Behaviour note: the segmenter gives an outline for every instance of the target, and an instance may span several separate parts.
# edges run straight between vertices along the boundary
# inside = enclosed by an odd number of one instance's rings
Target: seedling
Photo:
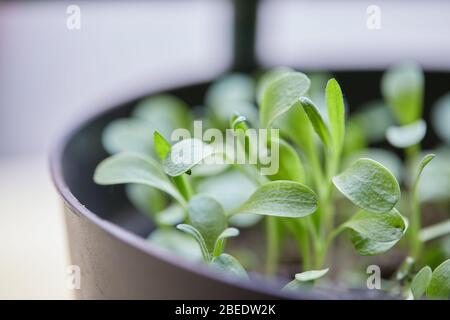
[[[113,154],[98,165],[94,175],[95,182],[102,185],[127,184],[127,194],[136,207],[148,214],[157,227],[148,239],[176,255],[191,252],[190,257],[199,257],[217,272],[248,279],[247,272],[237,258],[225,252],[227,243],[239,235],[239,229],[253,228],[261,220],[265,220],[266,273],[270,276],[277,274],[285,242],[295,239],[299,253],[299,271],[294,280],[285,286],[284,290],[306,290],[333,271],[335,262],[329,254],[341,234],[347,233],[356,253],[362,256],[380,255],[393,248],[408,233],[408,245],[411,257],[409,266],[398,278],[405,290],[410,288],[413,296],[420,299],[426,291],[428,298],[448,297],[449,279],[449,259],[433,271],[425,266],[412,280],[412,274],[420,260],[425,242],[450,232],[448,221],[423,229],[421,223],[419,182],[422,172],[435,155],[427,154],[415,170],[420,141],[426,133],[426,125],[422,118],[423,77],[419,68],[404,66],[387,72],[382,84],[383,93],[400,126],[387,125],[387,138],[394,146],[406,149],[410,176],[415,176],[406,184],[405,201],[397,177],[383,164],[369,157],[359,157],[349,164],[344,162],[352,151],[363,151],[367,139],[380,139],[380,133],[364,134],[360,116],[348,119],[341,87],[334,78],[316,85],[312,95],[310,77],[287,68],[278,68],[263,74],[256,86],[251,78],[243,75],[231,75],[212,85],[206,96],[206,114],[199,115],[209,126],[232,130],[238,137],[238,146],[248,157],[255,156],[253,141],[248,134],[250,128],[279,129],[282,136],[275,138],[270,136],[256,147],[266,151],[276,147],[278,168],[276,174],[262,175],[262,158],[253,164],[226,163],[206,165],[206,160],[229,156],[226,148],[218,150],[213,143],[194,138],[173,142],[168,140],[172,131],[179,128],[191,129],[191,116],[186,105],[177,98],[165,95],[151,98],[140,103],[130,118],[119,119],[106,126],[103,137],[104,148]],[[376,107],[378,120],[386,118],[383,109]],[[323,105],[317,105],[312,99],[319,96],[322,91]],[[383,152],[365,151],[382,158]],[[254,104],[259,104],[259,114]],[[324,91],[316,90],[323,85]]]

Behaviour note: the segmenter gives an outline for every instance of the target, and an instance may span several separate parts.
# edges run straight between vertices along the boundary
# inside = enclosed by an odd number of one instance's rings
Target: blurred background
[[[450,86],[448,74],[450,67],[450,1],[316,1],[270,0],[260,1],[256,11],[234,11],[234,1],[216,0],[155,1],[4,1],[0,3],[0,298],[71,298],[65,282],[67,255],[61,209],[48,172],[48,154],[58,137],[79,121],[120,99],[136,96],[155,89],[213,79],[233,67],[233,54],[246,56],[246,48],[251,50],[252,44],[248,37],[253,35],[234,33],[233,24],[237,20],[244,24],[256,18],[255,55],[258,68],[286,65],[303,70],[331,70],[336,72],[381,70],[403,60],[415,60],[436,77],[431,80],[437,89]],[[234,52],[234,35],[238,37],[244,52]],[[255,66],[249,62],[240,68],[252,70]]]

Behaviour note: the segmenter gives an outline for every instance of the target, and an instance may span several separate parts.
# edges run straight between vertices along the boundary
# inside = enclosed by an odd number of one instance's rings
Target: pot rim
[[[206,84],[209,82],[195,82],[179,86],[166,86],[160,87],[144,94],[140,93],[129,94],[121,97],[116,97],[116,101],[112,107],[108,104],[85,117],[77,121],[56,140],[51,149],[49,159],[50,171],[53,183],[58,193],[63,199],[63,200],[73,211],[82,215],[91,222],[111,236],[144,253],[155,257],[163,261],[186,271],[221,283],[272,296],[275,298],[298,299],[324,299],[331,298],[314,291],[292,293],[274,289],[274,284],[258,279],[254,279],[244,282],[231,277],[220,277],[219,274],[202,264],[188,261],[183,261],[177,257],[170,254],[153,244],[125,229],[113,223],[101,218],[81,203],[72,193],[63,176],[62,168],[63,154],[68,143],[76,133],[83,129],[87,123],[91,122],[113,110],[120,108],[125,104],[135,100],[140,99],[146,96],[190,86]]]

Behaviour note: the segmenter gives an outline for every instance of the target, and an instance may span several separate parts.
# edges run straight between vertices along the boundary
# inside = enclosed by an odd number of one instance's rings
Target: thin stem
[[[185,174],[181,175],[173,178],[174,183],[187,202],[193,195],[193,190],[190,184],[190,182]]]
[[[420,235],[420,237],[421,241],[426,242],[432,240],[436,238],[450,234],[450,220],[446,220],[437,224],[427,227],[421,230]]]
[[[419,235],[421,227],[421,214],[420,205],[417,192],[418,177],[408,180],[409,187],[406,199],[410,199],[411,203],[410,228],[409,238],[410,248],[410,254],[414,259],[418,258],[422,250],[423,244],[421,239]],[[419,144],[409,147],[405,150],[407,165],[407,169],[409,173],[409,177],[414,177],[414,165],[417,161],[417,159],[420,149]]]
[[[265,217],[266,223],[266,251],[267,249],[266,257],[266,273],[270,275],[274,275],[277,269],[279,256],[278,257],[279,242],[277,221],[275,217],[269,216]]]
[[[282,220],[295,239],[296,240],[300,255],[302,259],[302,270],[309,270],[312,265],[311,259],[310,240],[308,234],[308,228],[307,221],[304,221],[309,217],[305,217],[300,219],[282,219]]]

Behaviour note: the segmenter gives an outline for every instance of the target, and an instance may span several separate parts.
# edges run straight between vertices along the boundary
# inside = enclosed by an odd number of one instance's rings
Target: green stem
[[[338,153],[330,152],[326,158],[326,175],[327,179],[322,190],[319,195],[319,204],[321,208],[320,238],[317,247],[317,251],[316,268],[322,268],[326,260],[328,252],[329,245],[326,239],[327,235],[332,231],[334,223],[333,191],[332,179],[338,169],[340,156]]]
[[[174,183],[187,202],[193,195],[193,191],[187,176],[184,174],[181,175],[173,178]]]
[[[267,216],[266,219],[266,251],[267,249],[266,258],[266,273],[270,275],[274,275],[277,269],[279,256],[278,257],[279,242],[277,221],[275,217]]]
[[[410,230],[409,234],[410,254],[416,260],[420,255],[423,245],[422,241],[419,235],[421,227],[421,216],[420,203],[418,198],[417,189],[418,179],[414,179],[414,165],[417,161],[420,149],[420,145],[413,145],[415,146],[408,147],[405,151],[407,166],[409,180],[408,183],[409,186],[406,198],[410,200],[411,205],[410,206]]]

